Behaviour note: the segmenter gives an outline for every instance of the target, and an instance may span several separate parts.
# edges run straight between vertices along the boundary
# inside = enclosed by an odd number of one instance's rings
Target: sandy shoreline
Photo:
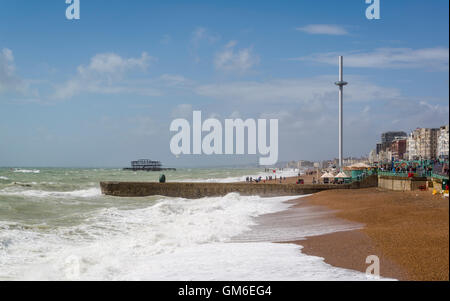
[[[364,225],[361,229],[309,237],[305,240],[291,240],[286,242],[299,244],[303,246],[302,253],[323,257],[325,262],[337,267],[345,268],[365,272],[368,265],[364,262],[368,255],[377,255],[380,259],[380,266],[381,276],[403,280],[449,280],[449,201],[438,196],[432,196],[430,192],[396,192],[383,190],[376,188],[369,189],[324,191],[305,198],[292,201],[295,205],[287,211],[298,208],[316,206],[335,210],[335,217],[348,221],[360,223]],[[298,227],[302,227],[302,221],[298,219]]]

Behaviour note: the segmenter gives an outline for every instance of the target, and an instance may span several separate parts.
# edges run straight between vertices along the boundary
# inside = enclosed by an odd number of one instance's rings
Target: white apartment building
[[[432,159],[436,158],[437,150],[437,140],[439,129],[435,128],[421,128],[414,131],[417,135],[416,144],[417,154],[420,159]]]
[[[448,158],[449,156],[449,125],[445,125],[447,126],[442,126],[439,130],[437,140],[437,158]]]
[[[372,150],[369,155],[369,158],[368,159],[371,164],[378,161],[378,157],[376,153],[376,150]]]
[[[418,158],[417,143],[416,144],[417,138],[417,133],[418,132],[414,131],[408,136],[407,143],[407,151],[406,149],[407,155],[405,156],[409,159],[407,160],[414,160]]]
[[[383,162],[387,161],[391,161],[392,159],[392,151],[389,149],[385,151],[380,151],[378,155],[378,161]]]

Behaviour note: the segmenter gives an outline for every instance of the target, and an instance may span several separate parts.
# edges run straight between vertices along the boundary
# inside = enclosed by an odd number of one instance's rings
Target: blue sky
[[[345,155],[359,156],[368,154],[384,130],[410,130],[416,127],[436,127],[448,123],[449,103],[448,51],[449,43],[449,2],[443,0],[421,1],[381,1],[381,20],[368,20],[365,16],[365,0],[332,1],[157,1],[81,0],[81,20],[71,21],[65,19],[65,0],[32,1],[0,0],[0,166],[122,166],[137,158],[155,158],[174,166],[200,166],[256,162],[256,157],[186,156],[175,158],[169,150],[169,125],[174,118],[192,116],[192,110],[201,110],[204,117],[229,118],[278,118],[280,130],[279,161],[298,159],[319,160],[337,157],[337,89],[333,84],[337,79],[337,55],[344,55],[346,80],[350,83],[345,92]]]

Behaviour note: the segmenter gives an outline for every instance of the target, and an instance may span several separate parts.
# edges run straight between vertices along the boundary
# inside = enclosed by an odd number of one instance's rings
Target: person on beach
[[[165,183],[166,181],[166,176],[163,174],[162,174],[159,179],[159,183]]]

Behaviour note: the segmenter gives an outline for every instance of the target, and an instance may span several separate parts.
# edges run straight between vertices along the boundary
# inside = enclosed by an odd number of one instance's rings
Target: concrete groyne
[[[240,183],[164,183],[142,182],[101,182],[100,186],[103,194],[112,196],[125,197],[140,197],[158,195],[172,197],[178,197],[194,199],[205,197],[223,196],[229,193],[235,192],[244,195],[257,195],[267,197],[311,194],[325,190],[338,189],[353,189],[371,187],[375,187],[378,185],[377,176],[367,178],[360,182],[354,182],[350,184],[332,185],[310,184],[311,185],[289,184],[262,184]]]

